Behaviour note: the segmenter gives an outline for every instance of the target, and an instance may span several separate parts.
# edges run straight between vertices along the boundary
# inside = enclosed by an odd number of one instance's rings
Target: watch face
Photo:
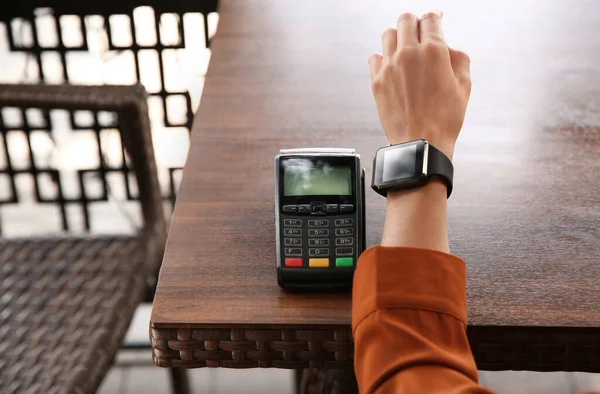
[[[393,181],[398,181],[413,178],[415,175],[417,144],[412,144],[407,146],[401,146],[383,151],[383,160],[382,183]]]
[[[423,170],[423,161],[425,146],[425,140],[419,140],[382,148],[377,151],[373,176],[373,187],[381,190],[393,188],[401,189],[405,186],[409,186],[421,181],[424,179]]]

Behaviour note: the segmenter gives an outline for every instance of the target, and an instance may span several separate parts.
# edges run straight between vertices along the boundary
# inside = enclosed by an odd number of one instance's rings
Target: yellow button
[[[309,267],[329,268],[329,259],[327,258],[312,258],[314,259],[309,259]]]

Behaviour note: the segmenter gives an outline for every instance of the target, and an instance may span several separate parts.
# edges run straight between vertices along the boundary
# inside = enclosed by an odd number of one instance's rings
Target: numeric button
[[[309,229],[308,235],[310,236],[308,237],[325,237],[329,236],[329,230],[327,229]]]
[[[287,227],[302,227],[302,220],[298,219],[284,219],[284,226]]]
[[[355,240],[351,237],[347,237],[343,238],[336,238],[336,246],[348,246],[353,245],[354,241]]]
[[[302,246],[302,239],[300,238],[284,238],[284,245],[287,246]]]
[[[327,248],[310,248],[309,251],[309,257],[328,257],[329,255],[329,249]]]
[[[336,227],[346,227],[351,226],[354,224],[354,220],[351,218],[346,218],[344,219],[336,219],[335,222]]]
[[[329,220],[322,219],[320,220],[309,220],[308,222],[308,226],[311,227],[328,227],[329,223]]]
[[[335,231],[335,235],[338,236],[350,236],[354,235],[354,228],[336,228]]]
[[[309,246],[329,246],[329,239],[327,238],[318,238],[310,239],[309,237]]]
[[[301,237],[302,235],[302,229],[296,228],[284,228],[284,236],[295,237]]]

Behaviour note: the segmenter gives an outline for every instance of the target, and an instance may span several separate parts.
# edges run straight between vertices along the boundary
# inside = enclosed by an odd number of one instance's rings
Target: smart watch
[[[387,196],[387,192],[408,189],[423,186],[432,178],[437,177],[444,181],[447,187],[447,196],[451,196],[453,181],[453,166],[451,160],[443,153],[425,140],[416,140],[409,142],[380,148],[376,154],[373,165],[372,190],[383,196]]]

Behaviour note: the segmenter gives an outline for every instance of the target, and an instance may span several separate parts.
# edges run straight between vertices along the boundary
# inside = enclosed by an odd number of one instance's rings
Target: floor
[[[235,370],[217,369],[189,370],[190,382],[194,394],[233,394],[237,393],[252,394],[272,393],[293,394],[294,390],[291,384],[293,376],[291,371],[270,369]],[[510,371],[506,372],[480,372],[481,384],[501,393],[520,394],[571,394],[582,393],[600,389],[600,379],[597,375],[580,373],[542,373]],[[149,351],[139,352],[123,352],[119,355],[116,367],[111,370],[100,389],[99,394],[129,394],[142,393],[149,394],[170,393],[168,370],[158,369],[147,359],[150,355]]]
[[[292,377],[292,371],[268,369],[242,370],[207,369],[189,371],[189,375],[192,393],[201,394],[224,394],[233,393],[256,394],[269,393],[290,394],[294,393],[291,383]],[[169,393],[170,391],[168,371],[157,367],[147,361],[150,355],[148,351],[135,354],[119,354],[119,359],[124,365],[111,370],[100,389],[99,394],[131,394],[144,393],[148,394]]]
[[[218,369],[199,369],[189,371],[193,392],[213,394],[246,393],[292,393],[293,375],[291,371],[271,369],[235,370]],[[600,390],[600,375],[580,373],[480,372],[481,384],[503,393],[553,394],[582,392],[586,390]],[[100,394],[169,393],[168,371],[152,365],[150,350],[121,351],[114,366],[99,390]],[[81,83],[127,83],[124,70],[131,66],[126,58],[111,53],[105,49],[91,48],[90,54],[82,54],[73,60],[81,65],[72,77]],[[28,235],[56,231],[55,211],[37,206],[29,199],[18,206],[4,206],[0,212],[5,236]],[[189,90],[195,105],[200,101],[205,72],[210,58],[210,50],[197,45],[177,52],[173,60],[177,64],[178,74],[170,76],[175,84],[184,84]],[[167,130],[154,118],[153,129],[158,167],[181,166],[185,162],[189,141],[186,130]],[[40,140],[34,148],[47,153],[48,160],[53,160],[53,165],[84,167],[89,159],[84,152],[91,137],[70,134],[55,146],[50,146],[48,141]],[[116,197],[115,200],[95,210],[94,232],[130,232],[139,219],[132,206]],[[5,25],[0,24],[0,82],[35,81],[35,76],[30,72],[27,58],[19,54],[10,53],[6,43]],[[150,305],[140,306],[125,341],[148,343],[148,328]],[[151,10],[146,6],[136,10],[138,28],[143,36]],[[90,18],[89,35],[93,40],[100,40],[98,26],[102,26],[101,21]],[[51,27],[51,22],[43,14],[38,21],[38,28],[42,33]],[[10,147],[18,154],[20,148],[24,161],[26,157],[24,142],[15,140]],[[214,34],[218,20],[218,15],[211,15],[209,27]],[[25,191],[31,190],[32,185],[23,180],[19,188]],[[4,190],[0,178],[0,193]],[[99,74],[91,70],[103,70]],[[156,72],[149,67],[148,73]]]

